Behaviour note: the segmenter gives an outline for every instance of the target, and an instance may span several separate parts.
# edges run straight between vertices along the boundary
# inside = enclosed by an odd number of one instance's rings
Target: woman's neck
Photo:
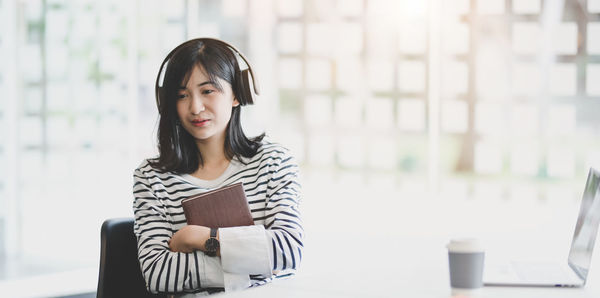
[[[202,156],[203,163],[203,167],[208,167],[221,165],[230,162],[225,153],[225,140],[224,136],[218,138],[206,140],[198,141],[196,142],[199,150]]]

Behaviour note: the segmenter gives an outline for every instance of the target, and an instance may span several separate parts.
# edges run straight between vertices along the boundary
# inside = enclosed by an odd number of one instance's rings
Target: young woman
[[[288,150],[277,144],[263,140],[264,134],[254,138],[246,138],[240,123],[241,106],[253,103],[252,92],[258,93],[258,88],[249,80],[248,71],[255,82],[249,63],[245,57],[231,45],[216,39],[203,38],[188,41],[175,48],[164,60],[157,78],[156,93],[160,118],[158,132],[159,157],[144,160],[134,172],[133,207],[140,265],[149,291],[182,295],[187,293],[208,294],[217,291],[239,289],[264,284],[275,278],[291,275],[301,262],[303,246],[303,227],[298,207],[300,199],[300,186],[298,182],[298,166]],[[242,181],[255,226],[212,229],[202,226],[187,225],[181,204],[181,200],[201,193]],[[237,58],[242,58],[248,66],[248,70],[241,70]]]

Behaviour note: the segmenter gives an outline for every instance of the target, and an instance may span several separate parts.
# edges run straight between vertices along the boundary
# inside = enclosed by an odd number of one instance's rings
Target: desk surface
[[[503,202],[493,203],[429,201],[423,200],[419,204],[389,203],[390,207],[382,210],[360,201],[353,201],[346,204],[357,208],[339,210],[339,204],[326,205],[322,202],[320,208],[310,208],[318,211],[307,216],[313,219],[322,219],[306,222],[306,245],[302,267],[296,276],[286,280],[280,280],[265,286],[234,293],[223,293],[224,297],[452,297],[450,285],[446,245],[451,236],[470,234],[482,238],[487,244],[486,261],[497,260],[497,256],[503,255],[507,258],[532,256],[539,259],[566,260],[571,237],[579,204],[575,202],[559,207],[550,205]],[[597,252],[593,258],[587,285],[583,288],[485,287],[470,297],[513,297],[542,298],[563,297],[600,297],[600,258]],[[338,220],[332,222],[326,220],[333,216]],[[389,198],[390,202],[400,200],[396,197]],[[386,201],[383,193],[379,200]],[[357,218],[366,219],[362,222],[357,222]]]
[[[324,297],[479,297],[486,298],[525,297],[530,298],[575,297],[600,297],[600,277],[593,269],[594,265],[598,270],[600,263],[593,264],[588,283],[585,288],[545,288],[523,287],[484,287],[468,296],[452,295],[449,283],[447,257],[443,241],[411,238],[404,241],[387,240],[385,249],[370,257],[365,257],[358,248],[353,248],[354,253],[340,251],[328,253],[321,257],[315,257],[313,252],[305,258],[305,262],[297,276],[283,280],[279,280],[265,286],[238,292],[221,294],[225,297],[309,297],[313,298]]]

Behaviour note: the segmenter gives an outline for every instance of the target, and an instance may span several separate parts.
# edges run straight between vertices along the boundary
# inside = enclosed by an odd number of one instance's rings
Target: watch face
[[[207,254],[210,255],[214,256],[215,255],[219,248],[219,242],[217,239],[213,238],[209,238],[205,243],[205,249]]]

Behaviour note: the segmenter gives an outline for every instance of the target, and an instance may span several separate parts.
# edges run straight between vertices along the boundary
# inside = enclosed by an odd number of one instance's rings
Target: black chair
[[[121,219],[109,219],[104,222],[101,229],[101,251],[99,275],[97,294],[97,298],[130,297],[167,297],[166,294],[160,295],[151,294],[146,290],[146,286],[142,274],[137,256],[137,240],[133,231],[134,220],[131,218],[123,218]]]

